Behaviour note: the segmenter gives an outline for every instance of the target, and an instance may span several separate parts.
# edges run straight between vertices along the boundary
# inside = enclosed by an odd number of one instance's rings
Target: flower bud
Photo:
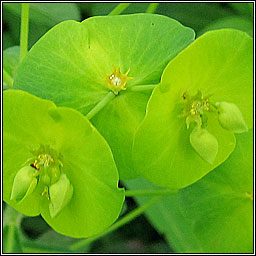
[[[223,102],[222,102],[215,103],[219,110],[219,122],[223,128],[234,132],[236,133],[240,133],[248,131],[248,128],[244,120],[241,112],[238,107],[235,104],[231,103]]]
[[[200,156],[201,158],[211,164],[213,164],[214,161],[216,157],[218,150],[218,142],[216,138],[210,133],[205,129],[200,127],[196,126],[193,130],[190,135],[190,142],[192,146],[195,150]]]
[[[34,176],[35,170],[33,167],[29,166],[25,166],[18,171],[14,179],[10,200],[15,200],[20,203],[22,201],[29,195],[34,191],[37,185],[37,178]]]
[[[61,174],[61,175],[58,181],[49,187],[49,192],[51,204],[50,202],[49,207],[50,214],[52,218],[56,216],[70,201],[72,197],[73,193],[73,187],[70,182],[66,175],[67,174]]]

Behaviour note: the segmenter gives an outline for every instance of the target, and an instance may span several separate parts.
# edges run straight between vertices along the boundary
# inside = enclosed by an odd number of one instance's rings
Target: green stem
[[[147,7],[146,13],[155,13],[156,10],[159,4],[160,3],[151,3],[148,8]]]
[[[92,237],[85,239],[71,245],[70,248],[72,250],[78,250],[78,249],[86,246],[96,240],[108,234],[122,226],[126,224],[137,217],[145,211],[153,204],[158,201],[161,197],[162,196],[157,196],[155,197],[154,197],[148,202],[141,207],[137,208],[125,216],[101,233]]]
[[[40,244],[32,240],[23,240],[22,242],[22,246],[24,253],[32,253],[36,251],[36,252],[41,253],[63,253],[63,251],[70,253],[75,252],[70,250],[69,250],[65,248],[66,249],[64,249],[60,247],[55,247],[55,245],[48,245]]]
[[[115,94],[113,92],[109,92],[96,106],[92,109],[91,110],[86,116],[89,120],[95,115],[103,108],[113,99],[115,98]]]
[[[128,91],[135,91],[133,92],[137,91],[141,91],[152,90],[158,85],[156,84],[152,84],[150,85],[139,85],[128,88],[126,88],[130,90]]]
[[[28,49],[28,39],[29,21],[29,3],[22,3],[21,21],[20,41],[20,62],[23,60],[27,53]]]
[[[12,224],[8,226],[8,231],[6,244],[5,253],[13,253],[13,249],[15,245],[15,230],[16,226]]]
[[[121,3],[115,7],[108,15],[108,16],[117,15],[121,14],[131,3]]]
[[[5,69],[3,67],[3,82],[5,82],[7,86],[7,88],[13,88],[13,79]]]
[[[16,211],[16,210],[9,206],[8,205],[4,212],[4,226],[8,226],[8,231],[6,245],[6,253],[12,253],[15,246],[15,231],[16,227],[18,229],[20,225],[21,220],[23,216],[23,215]]]
[[[127,190],[125,191],[125,195],[126,197],[141,196],[145,196],[143,195],[147,196],[160,195],[171,194],[175,194],[179,191],[178,190],[172,189],[161,189],[159,190]]]

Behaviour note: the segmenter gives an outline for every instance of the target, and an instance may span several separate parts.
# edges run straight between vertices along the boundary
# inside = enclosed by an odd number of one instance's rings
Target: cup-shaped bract
[[[229,102],[235,104],[241,112],[247,126],[251,129],[253,122],[253,39],[244,32],[231,29],[223,29],[206,33],[197,39],[170,62],[163,73],[160,85],[154,90],[147,106],[147,112],[145,118],[136,133],[134,141],[133,154],[134,163],[137,172],[141,174],[157,185],[173,188],[183,188],[195,182],[226,160],[235,148],[235,133],[222,127],[218,119],[218,109],[217,102]],[[212,163],[202,158],[190,143],[190,135],[195,125],[207,130],[218,142],[218,152]],[[216,149],[212,149],[212,156],[216,154]]]
[[[25,166],[19,170],[15,176],[12,187],[12,190],[10,200],[14,200],[17,202],[21,202],[35,190],[37,183],[37,179],[34,174],[35,174],[36,170],[33,167],[29,166]]]
[[[4,107],[3,118],[3,145],[4,149],[3,160],[3,200],[25,215],[34,216],[41,214],[48,224],[59,233],[74,237],[87,237],[101,232],[116,220],[121,210],[124,199],[124,191],[118,187],[118,174],[110,148],[104,139],[85,117],[79,112],[70,108],[58,107],[51,101],[41,99],[24,91],[16,90],[8,90],[3,92],[3,103]],[[20,184],[15,184],[20,167],[28,161],[37,173],[38,183],[34,191],[18,204],[14,200],[10,200],[13,186],[22,186],[23,182],[19,178]]]
[[[184,26],[177,21],[164,16],[152,14],[134,14],[103,17],[91,17],[81,23],[73,21],[66,21],[57,25],[47,33],[35,44],[19,67],[14,83],[15,88],[24,90],[43,98],[51,100],[59,106],[71,107],[87,115],[97,104],[101,104],[110,91],[116,96],[90,120],[108,142],[112,150],[120,175],[121,179],[133,178],[137,175],[132,165],[132,146],[134,133],[145,114],[146,105],[152,90],[141,91],[139,86],[158,84],[163,70],[169,61],[175,57],[178,53],[193,41],[195,35],[193,30]],[[114,86],[122,86],[115,90]],[[139,90],[133,91],[136,86]]]
[[[50,200],[49,209],[51,217],[54,217],[68,204],[72,197],[73,193],[73,187],[68,178],[66,174],[61,174],[60,179],[49,187],[49,194]]]
[[[222,127],[228,130],[232,131],[236,133],[242,133],[248,131],[248,128],[245,122],[242,114],[238,107],[233,103],[223,102],[217,102],[216,105],[218,107],[219,115],[218,114],[219,121]]]
[[[206,129],[199,127],[196,126],[193,130],[190,135],[190,142],[192,146],[195,150],[202,158],[211,164],[213,164],[214,161],[218,152],[218,142],[216,138],[210,133]]]

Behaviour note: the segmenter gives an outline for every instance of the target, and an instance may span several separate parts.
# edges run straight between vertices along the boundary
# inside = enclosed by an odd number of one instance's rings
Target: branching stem
[[[86,116],[89,120],[92,118],[102,109],[113,99],[115,98],[115,94],[111,91],[94,107],[94,108],[90,110],[90,111]],[[154,84],[150,85],[141,85],[135,86],[128,88],[127,87],[127,91],[133,91],[135,92],[140,91],[144,91],[151,90],[158,84]]]
[[[94,116],[102,109],[113,99],[115,98],[115,94],[113,92],[109,92],[94,108],[90,110],[90,111],[86,116],[89,120]]]
[[[133,86],[129,88],[127,88],[127,90],[136,92],[137,91],[145,91],[152,90],[158,85],[156,84],[153,84],[149,85],[139,85]]]

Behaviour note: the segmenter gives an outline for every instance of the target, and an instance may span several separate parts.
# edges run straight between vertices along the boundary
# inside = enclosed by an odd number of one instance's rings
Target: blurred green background
[[[243,3],[160,3],[155,13],[165,15],[180,21],[183,25],[188,26],[194,29],[198,36],[208,30],[223,28],[233,28],[243,30],[252,36],[253,26],[253,4]],[[118,5],[118,3],[31,3],[30,10],[30,26],[29,43],[30,47],[45,33],[52,27],[61,21],[71,19],[81,21],[89,17],[97,15],[106,15]],[[21,7],[19,3],[3,3],[3,49],[7,48],[11,46],[19,44],[19,37],[20,19]],[[132,3],[122,14],[138,13],[145,12],[150,3]]]
[[[164,196],[158,203],[154,205],[143,215],[137,218],[130,223],[102,238],[94,242],[87,247],[79,250],[79,252],[102,253],[154,253],[191,252],[196,248],[196,242],[190,234],[190,227],[183,218],[179,208],[179,195],[173,196]],[[177,20],[186,26],[193,28],[198,36],[209,30],[224,28],[232,28],[242,30],[253,36],[253,3],[224,3],[160,3],[157,8],[155,13],[168,16]],[[92,16],[99,15],[106,15],[116,7],[119,3],[30,3],[29,47],[32,47],[34,43],[55,25],[62,21],[70,19],[80,21]],[[19,228],[14,231],[18,234],[20,234],[20,238],[16,237],[16,252],[35,253],[66,253],[71,252],[69,246],[78,240],[71,238],[62,236],[51,229],[40,216],[36,217],[26,217],[22,216],[20,219]],[[3,50],[19,44],[19,39],[21,3],[3,3]],[[140,197],[132,199],[127,197],[122,213],[124,215],[148,201],[149,197]],[[132,3],[122,14],[138,13],[145,12],[150,3]],[[139,180],[122,182],[128,189],[135,189],[152,188],[152,185],[145,181]],[[8,217],[8,212],[4,203],[4,243],[9,231],[11,221]],[[5,51],[6,54],[12,54],[12,51]]]

